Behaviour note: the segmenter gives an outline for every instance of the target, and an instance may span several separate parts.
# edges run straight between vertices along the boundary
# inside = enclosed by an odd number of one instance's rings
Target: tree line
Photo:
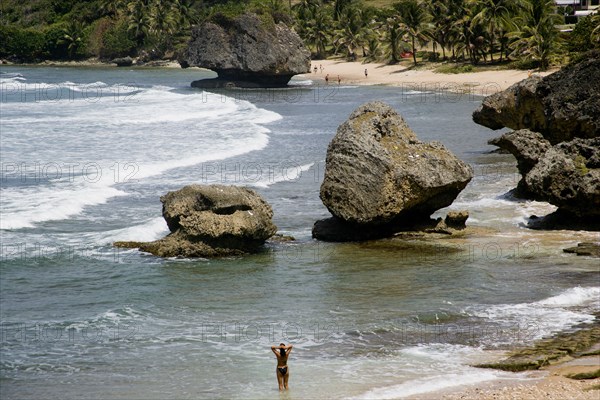
[[[553,0],[400,0],[385,7],[372,7],[362,0],[73,0],[33,0],[25,3],[15,0],[6,0],[0,18],[0,57],[24,61],[44,59],[74,59],[94,56],[104,59],[126,56],[137,56],[144,60],[174,58],[185,49],[192,26],[207,20],[222,20],[247,11],[254,11],[272,23],[282,22],[294,28],[311,50],[314,59],[337,55],[348,59],[396,63],[409,54],[414,64],[421,60],[451,60],[474,64],[502,62],[509,59],[544,69],[567,53],[600,46],[600,19],[598,15],[584,18],[570,35],[562,34],[556,26],[564,22],[564,17],[558,14]]]
[[[315,58],[323,58],[333,54],[342,55],[351,60],[361,57],[368,61],[395,63],[400,61],[402,53],[412,53],[413,64],[417,64],[417,49],[429,47],[433,51],[421,53],[429,60],[443,60],[466,61],[475,64],[483,62],[502,62],[507,59],[520,60],[526,64],[544,69],[548,68],[554,57],[563,55],[569,50],[579,50],[569,44],[568,36],[562,37],[557,25],[564,23],[564,16],[556,14],[556,7],[553,0],[401,0],[384,9],[366,6],[361,0],[301,0],[291,8],[295,15],[296,30],[310,47]],[[575,36],[583,34],[590,36],[585,44],[590,48],[600,46],[600,18],[596,15],[585,22],[592,28],[587,32],[575,32]]]

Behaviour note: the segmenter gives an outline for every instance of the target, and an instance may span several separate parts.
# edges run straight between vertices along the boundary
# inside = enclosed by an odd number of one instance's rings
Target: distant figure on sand
[[[279,390],[288,389],[289,370],[287,364],[288,357],[294,347],[291,345],[286,346],[283,342],[277,347],[272,345],[271,349],[276,356],[277,360],[276,374],[279,387]]]
[[[339,75],[338,75],[337,79],[338,77],[338,85],[342,84],[341,83],[341,79]]]
[[[364,73],[366,79],[368,76],[368,72],[366,68],[365,67]]]
[[[314,73],[316,74],[318,69],[316,65],[314,67]]]
[[[320,71],[322,73],[324,68],[323,68],[322,64],[319,65]]]
[[[326,84],[328,84],[329,80],[329,74],[327,74],[325,78]]]

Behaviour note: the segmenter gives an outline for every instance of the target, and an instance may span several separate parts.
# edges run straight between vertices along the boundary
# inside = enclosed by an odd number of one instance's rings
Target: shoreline
[[[541,72],[511,69],[481,71],[477,72],[447,73],[437,73],[430,69],[413,69],[400,65],[389,65],[377,63],[370,63],[352,62],[340,60],[312,60],[311,65],[311,72],[295,76],[315,81],[322,85],[325,81],[325,77],[329,75],[329,85],[338,85],[338,75],[342,85],[376,86],[380,85],[400,87],[404,90],[439,91],[485,96],[504,90],[510,86],[532,75],[546,76],[556,71],[557,69]],[[317,66],[317,73],[313,72]],[[365,78],[365,69],[368,73]]]
[[[329,85],[334,86],[338,85],[338,75],[341,85],[376,86],[388,86],[399,87],[405,90],[458,93],[475,96],[487,96],[503,90],[516,83],[532,75],[547,76],[558,69],[541,72],[511,69],[493,70],[474,72],[448,73],[437,73],[430,69],[414,69],[400,65],[391,65],[376,63],[369,63],[353,62],[342,60],[312,60],[311,65],[311,72],[293,76],[302,79],[311,80],[319,85],[325,85],[325,77],[329,74]],[[47,60],[37,63],[1,63],[0,66],[53,67],[78,67],[144,68],[182,69],[178,61],[168,60],[158,60],[144,64],[119,67],[115,63],[99,61],[96,57],[84,60],[74,61],[61,61]],[[188,67],[201,70],[210,71],[205,69],[196,67]],[[312,72],[316,65],[317,73]],[[368,76],[363,75],[366,68]]]
[[[489,364],[484,364],[476,367],[489,368],[497,370],[514,370],[515,376],[510,378],[501,378],[468,385],[462,385],[414,396],[406,397],[415,400],[437,399],[450,400],[485,400],[534,399],[559,400],[567,399],[596,400],[600,397],[600,336],[600,322],[597,318],[591,326],[582,326],[571,332],[554,334],[551,338],[538,340],[531,345],[506,354],[502,360]]]

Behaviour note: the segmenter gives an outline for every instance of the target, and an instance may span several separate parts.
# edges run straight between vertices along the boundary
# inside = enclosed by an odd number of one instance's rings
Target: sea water
[[[532,231],[525,227],[528,216],[551,213],[555,208],[545,203],[515,200],[507,193],[519,180],[512,155],[493,154],[486,140],[498,134],[473,123],[470,116],[485,93],[447,93],[441,85],[390,87],[325,86],[297,78],[289,89],[277,90],[237,90],[206,92],[188,87],[190,81],[211,75],[200,70],[30,67],[4,66],[0,69],[1,197],[0,215],[1,253],[0,281],[1,321],[0,395],[3,399],[22,398],[124,399],[279,398],[271,345],[282,342],[295,344],[290,360],[290,390],[284,398],[397,398],[515,375],[468,366],[497,356],[500,352],[592,321],[599,310],[600,286],[597,260],[564,254],[561,249],[585,240],[600,240],[596,233],[568,231]],[[470,211],[469,224],[481,233],[463,239],[383,241],[367,243],[323,243],[311,239],[312,223],[329,215],[319,198],[327,146],[337,128],[357,106],[371,100],[383,100],[398,110],[423,141],[437,140],[474,167],[475,177],[449,209]],[[116,240],[150,241],[169,233],[161,214],[160,196],[190,183],[241,185],[255,188],[273,207],[279,232],[296,238],[292,243],[269,243],[261,254],[214,260],[160,259],[137,251],[113,248]]]

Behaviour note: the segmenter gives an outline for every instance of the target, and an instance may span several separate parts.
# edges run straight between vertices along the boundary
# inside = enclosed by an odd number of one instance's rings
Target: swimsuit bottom
[[[282,374],[280,375],[286,375],[287,371],[287,367],[279,368],[278,366],[277,370]]]

